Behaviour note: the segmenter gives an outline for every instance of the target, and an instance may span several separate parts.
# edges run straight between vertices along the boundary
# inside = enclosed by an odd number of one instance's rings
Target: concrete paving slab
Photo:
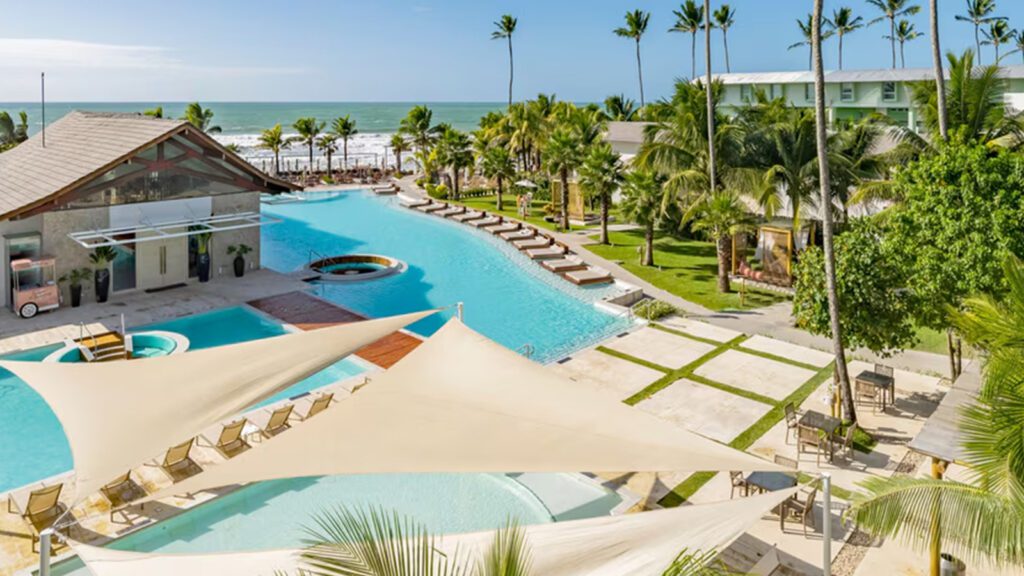
[[[770,410],[772,406],[685,379],[680,379],[637,405],[641,409],[690,431],[724,443],[731,441]]]
[[[813,371],[735,350],[729,350],[697,368],[695,374],[711,380],[753,392],[778,400],[784,399],[815,374]]]
[[[656,322],[665,326],[697,337],[724,343],[742,335],[742,332],[737,331],[717,326],[704,322],[676,315],[672,315],[658,320]]]
[[[574,380],[612,391],[620,398],[625,400],[665,375],[661,372],[593,349],[589,349],[572,356],[568,361],[551,365],[554,371]]]
[[[693,362],[702,356],[714,350],[714,346],[652,328],[646,327],[619,338],[607,341],[602,345],[606,347],[670,369],[677,369]]]
[[[833,355],[825,352],[759,335],[755,335],[743,342],[740,347],[773,355],[783,358],[820,368],[827,366],[833,359]]]

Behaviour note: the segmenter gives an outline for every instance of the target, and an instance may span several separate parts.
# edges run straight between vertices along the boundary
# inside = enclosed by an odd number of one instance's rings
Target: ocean
[[[213,136],[223,144],[236,144],[242,156],[260,168],[269,168],[272,154],[257,147],[259,132],[280,123],[285,133],[294,133],[291,125],[297,118],[311,116],[326,122],[328,130],[333,119],[350,114],[360,132],[349,140],[349,166],[378,165],[384,162],[394,165],[393,155],[388,145],[391,135],[397,131],[400,121],[416,103],[320,102],[203,102],[203,106],[214,111],[213,124],[221,127],[223,133]],[[112,103],[108,102],[47,102],[46,119],[48,124],[72,110],[139,112],[158,106],[163,107],[165,117],[179,118],[187,103],[133,102]],[[480,118],[488,112],[504,109],[505,103],[473,103],[439,102],[425,104],[432,109],[434,123],[445,122],[460,130],[467,131],[475,129]],[[31,133],[37,132],[42,126],[40,104],[36,103],[0,103],[0,110],[6,110],[13,116],[22,109],[28,113]],[[307,164],[308,150],[299,144],[294,144],[282,154],[282,167],[301,168]],[[315,151],[315,162],[322,168],[326,163],[320,151]],[[341,163],[341,142],[335,157],[336,167]]]

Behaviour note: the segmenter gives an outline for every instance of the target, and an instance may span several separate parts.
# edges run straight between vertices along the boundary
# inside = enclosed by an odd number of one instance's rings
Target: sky
[[[514,97],[520,100],[544,91],[572,101],[597,101],[612,93],[638,98],[635,55],[633,41],[613,35],[627,10],[638,8],[651,12],[649,28],[641,43],[647,101],[667,96],[675,80],[690,75],[690,35],[669,32],[678,2],[638,0],[245,0],[177,0],[170,2],[111,0],[0,0],[0,102],[36,101],[39,97],[39,72],[46,71],[48,101],[234,101],[421,101],[494,102],[506,99],[508,67],[506,44],[490,39],[494,21],[507,12],[520,20],[514,39],[516,74]],[[738,16],[728,35],[732,71],[802,70],[807,66],[807,49],[787,49],[801,38],[795,21],[810,12],[812,0],[731,0]],[[885,68],[892,64],[885,23],[853,32],[844,41],[844,68]],[[964,0],[939,0],[943,49],[959,51],[974,44],[973,26],[953,19],[964,10]],[[923,37],[906,45],[907,67],[930,66],[929,38]],[[1010,26],[1024,29],[1024,0],[997,0],[997,14],[1009,17]],[[879,14],[863,0],[826,0],[826,14],[843,5],[870,20]],[[721,33],[713,32],[713,70],[724,71]],[[837,45],[834,39],[826,42],[826,68],[837,66]],[[927,9],[909,19],[923,32],[927,31]],[[698,74],[703,73],[703,37],[698,37]],[[1022,64],[1020,53],[1007,58],[1003,63]],[[983,47],[985,61],[992,62],[992,47]]]

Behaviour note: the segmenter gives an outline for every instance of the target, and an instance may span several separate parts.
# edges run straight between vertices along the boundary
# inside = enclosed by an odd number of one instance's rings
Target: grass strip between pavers
[[[719,346],[679,369],[670,371],[664,376],[624,401],[627,405],[635,405],[662,390],[681,378],[689,378],[697,368],[730,349],[730,345],[746,340],[747,335],[740,335],[729,342]],[[619,357],[627,360],[636,361],[632,356],[618,353]]]
[[[716,346],[723,346],[725,343],[697,336],[672,328],[666,326],[655,321],[650,321],[649,326],[655,329],[668,333],[683,337],[700,342]]]

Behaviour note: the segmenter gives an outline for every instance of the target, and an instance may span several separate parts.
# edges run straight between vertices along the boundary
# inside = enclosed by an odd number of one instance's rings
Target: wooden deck
[[[365,316],[348,310],[306,293],[296,291],[266,298],[249,301],[249,305],[303,330],[313,330],[336,325],[367,320]],[[414,349],[423,341],[419,338],[404,332],[395,332],[357,351],[357,356],[383,368],[389,368]]]

